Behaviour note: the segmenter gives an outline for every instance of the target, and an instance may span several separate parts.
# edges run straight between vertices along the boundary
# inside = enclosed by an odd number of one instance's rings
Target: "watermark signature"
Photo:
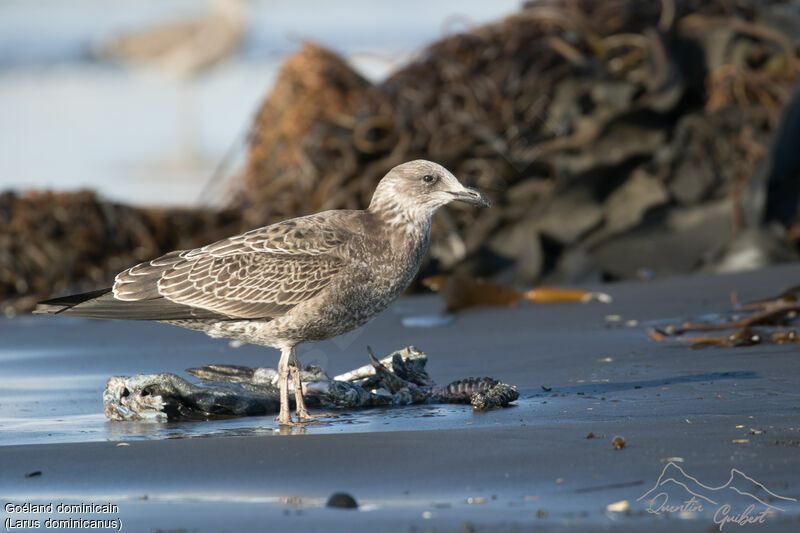
[[[670,460],[663,469],[655,485],[636,500],[647,504],[647,512],[654,514],[673,513],[700,513],[713,511],[713,520],[721,532],[726,524],[742,525],[763,523],[777,512],[785,512],[785,502],[797,502],[797,499],[777,494],[736,468],[731,469],[729,478],[726,483],[716,487],[704,484],[686,472],[679,466]]]

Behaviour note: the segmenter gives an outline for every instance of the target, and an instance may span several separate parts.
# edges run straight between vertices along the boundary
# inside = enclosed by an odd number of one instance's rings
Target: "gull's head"
[[[485,195],[476,189],[462,185],[454,175],[439,164],[424,160],[415,160],[397,166],[390,170],[378,184],[370,205],[370,210],[383,209],[406,212],[410,217],[429,217],[440,207],[454,201],[459,201],[482,207],[490,207],[490,201]]]

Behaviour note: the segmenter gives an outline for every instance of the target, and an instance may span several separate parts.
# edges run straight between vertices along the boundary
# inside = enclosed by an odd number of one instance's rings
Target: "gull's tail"
[[[231,317],[203,309],[179,304],[162,297],[132,301],[126,301],[115,298],[111,288],[107,288],[48,300],[38,303],[32,314],[39,315],[61,315],[100,319],[133,320],[176,320],[207,319],[230,320]]]
[[[81,305],[101,297],[111,292],[111,288],[108,288],[99,290],[78,294],[43,301],[38,303],[32,313],[38,315],[56,315],[63,314],[68,315],[87,316],[79,313],[70,311]]]

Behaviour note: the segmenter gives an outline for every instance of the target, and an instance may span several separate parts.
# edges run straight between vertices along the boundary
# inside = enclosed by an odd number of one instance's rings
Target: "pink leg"
[[[289,360],[294,351],[294,348],[281,349],[282,353],[278,365],[280,396],[280,411],[277,419],[281,425],[290,425],[293,423],[291,417],[289,403],[288,387],[289,369]]]
[[[302,383],[300,375],[300,364],[296,356],[295,348],[293,346],[288,363],[294,388],[296,408],[297,417],[299,422],[311,420],[304,402],[302,387]]]

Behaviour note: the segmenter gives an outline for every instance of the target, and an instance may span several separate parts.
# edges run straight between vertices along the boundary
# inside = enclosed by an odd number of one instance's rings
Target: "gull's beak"
[[[452,195],[454,200],[462,201],[469,204],[481,207],[491,207],[491,202],[488,197],[478,190],[470,187],[465,187],[457,191],[448,191],[450,195]]]

